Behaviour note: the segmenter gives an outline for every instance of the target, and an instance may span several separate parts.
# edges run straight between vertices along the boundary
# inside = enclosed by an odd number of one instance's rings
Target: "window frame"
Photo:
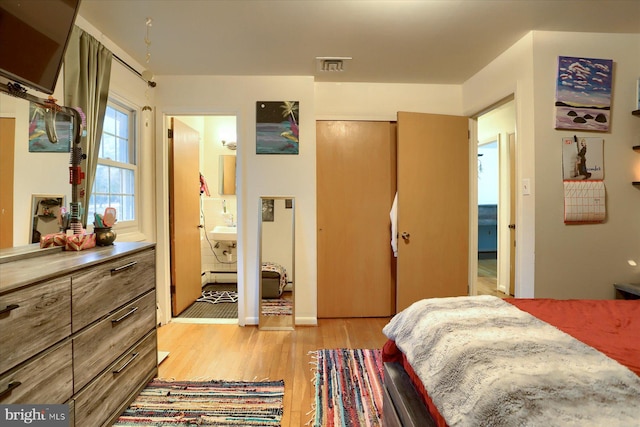
[[[97,161],[97,165],[120,168],[133,171],[133,199],[134,219],[125,221],[120,219],[114,224],[113,228],[120,233],[131,233],[140,232],[140,218],[141,214],[140,197],[141,182],[139,161],[140,147],[140,115],[137,107],[132,103],[127,101],[111,92],[108,98],[107,107],[113,109],[128,116],[128,129],[129,153],[130,159],[129,163],[125,163],[109,159],[102,158],[98,156]],[[89,200],[93,197],[96,181],[95,176],[89,196]],[[101,145],[104,134],[104,128],[101,137]],[[93,222],[92,218],[88,218],[88,222]]]

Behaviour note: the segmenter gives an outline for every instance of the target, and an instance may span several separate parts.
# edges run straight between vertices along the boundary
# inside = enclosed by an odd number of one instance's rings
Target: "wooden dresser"
[[[156,302],[155,279],[155,243],[117,242],[113,245],[79,252],[53,251],[41,256],[12,260],[0,264],[0,404],[69,404],[72,426],[109,426],[157,373]]]

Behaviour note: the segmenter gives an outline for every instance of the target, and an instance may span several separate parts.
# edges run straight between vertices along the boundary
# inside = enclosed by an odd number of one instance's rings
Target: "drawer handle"
[[[137,263],[138,262],[134,261],[132,262],[131,262],[122,266],[112,269],[111,268],[111,273],[112,275],[120,272],[135,266]]]
[[[133,353],[130,358],[126,363],[116,370],[113,371],[113,374],[117,374],[121,373],[124,369],[138,357],[139,353]]]
[[[12,382],[8,385],[7,389],[0,393],[0,399],[2,399],[6,396],[10,394],[11,394],[11,392],[22,384],[21,382],[15,381],[13,382]]]
[[[138,309],[138,307],[133,307],[132,309],[123,315],[116,319],[112,319],[111,321],[114,325],[120,322],[137,311]]]
[[[6,306],[4,309],[0,310],[0,315],[2,315],[8,313],[13,310],[19,308],[19,305],[16,304],[13,304]]]

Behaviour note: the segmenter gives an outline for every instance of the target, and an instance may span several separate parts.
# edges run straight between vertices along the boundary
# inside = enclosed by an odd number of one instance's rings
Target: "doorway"
[[[175,200],[180,200],[186,192],[196,200],[189,210],[190,218],[196,217],[197,237],[182,248],[173,248],[177,235],[186,233],[183,227],[171,225],[170,229],[172,249],[171,258],[171,277],[172,321],[186,323],[238,323],[238,310],[239,298],[237,273],[238,247],[237,238],[220,238],[219,229],[234,230],[237,237],[237,224],[238,200],[236,189],[237,119],[236,115],[180,115],[167,117],[168,127],[174,131],[169,133],[171,157],[179,158],[180,147],[176,144],[182,136],[177,134],[174,121],[182,123],[189,129],[197,133],[198,145],[195,159],[191,158],[180,164],[170,162],[169,186],[170,190],[170,223],[176,222],[175,215],[181,207],[175,207]],[[175,260],[182,252],[197,260],[188,275],[188,284],[182,284],[176,279]],[[179,169],[186,169],[190,178],[183,188],[176,188]],[[180,308],[176,307],[177,298],[187,298]],[[197,286],[196,294],[183,288]],[[189,293],[188,297],[182,297],[183,293]]]
[[[515,217],[515,147],[515,103],[514,98],[510,97],[477,117],[478,153],[477,173],[478,209],[478,258],[476,294],[487,294],[503,297],[513,296],[515,269],[515,222],[511,220]]]

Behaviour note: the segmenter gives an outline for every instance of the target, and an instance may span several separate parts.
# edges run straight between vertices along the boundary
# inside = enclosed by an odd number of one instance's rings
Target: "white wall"
[[[523,178],[531,178],[533,193],[524,197],[518,185],[516,202],[517,218],[516,238],[517,242],[515,290],[517,297],[533,297],[535,278],[534,274],[535,254],[535,200],[536,196],[535,169],[533,161],[535,151],[533,117],[534,113],[533,96],[533,37],[531,32],[516,43],[463,85],[463,97],[464,111],[466,115],[473,116],[502,100],[515,94],[516,133],[518,152],[516,182],[521,183]]]
[[[536,267],[536,297],[607,299],[614,297],[613,282],[640,282],[640,267],[629,266],[627,260],[631,259],[640,265],[640,191],[631,185],[640,164],[640,156],[631,149],[640,136],[640,118],[631,115],[632,110],[637,109],[635,92],[640,72],[640,35],[545,32],[535,32],[534,37],[535,132],[536,206]],[[610,132],[589,132],[554,129],[555,80],[558,56],[568,56],[609,59],[614,60],[611,119]],[[604,141],[604,181],[606,188],[607,217],[604,223],[589,225],[564,225],[563,190],[561,170],[562,149],[561,138],[576,135],[581,136],[602,137]]]
[[[524,297],[579,298],[613,298],[612,282],[639,281],[640,270],[627,264],[627,259],[640,260],[640,194],[631,184],[639,161],[630,147],[637,143],[640,132],[640,120],[630,114],[634,108],[634,90],[640,71],[640,35],[542,32],[531,32],[463,85],[464,107],[467,114],[473,114],[510,95],[515,94],[516,116],[518,184],[525,178],[531,178],[532,195],[526,197],[518,187],[516,295]],[[604,224],[567,226],[563,223],[563,189],[561,175],[561,137],[585,132],[558,131],[553,128],[557,57],[561,55],[613,59],[615,64],[611,131],[607,133],[591,133],[590,136],[601,135],[605,140],[605,183],[607,190],[607,219]]]
[[[238,310],[240,324],[256,324],[258,315],[258,237],[259,199],[260,195],[296,197],[296,324],[316,324],[316,205],[315,172],[315,110],[313,77],[162,76],[158,76],[156,92],[158,124],[165,115],[229,114],[237,116],[237,153],[238,289],[240,303]],[[256,101],[299,101],[300,155],[256,155]],[[166,128],[158,128],[157,139],[158,155],[156,167],[158,206],[158,284],[160,305],[165,313],[170,313],[168,239],[168,178]]]
[[[528,34],[462,85],[424,85],[345,83],[315,83],[311,77],[157,76],[158,87],[151,90],[136,76],[114,61],[111,88],[117,95],[138,105],[156,105],[155,116],[144,117],[141,133],[155,128],[155,134],[144,138],[139,165],[144,183],[142,194],[142,236],[131,236],[158,241],[157,277],[162,321],[170,318],[168,219],[168,166],[165,115],[188,114],[227,114],[237,116],[238,193],[237,207],[239,234],[238,281],[243,305],[239,306],[240,324],[257,323],[258,241],[259,195],[296,197],[296,312],[298,324],[314,324],[316,320],[316,202],[315,179],[315,120],[395,120],[397,110],[472,116],[504,98],[515,94],[516,127],[518,144],[518,184],[525,178],[531,179],[532,195],[524,196],[518,187],[516,294],[521,297],[583,297],[606,298],[613,296],[611,284],[616,281],[638,281],[640,272],[625,261],[633,259],[640,263],[640,193],[629,182],[640,179],[638,157],[630,148],[639,142],[640,120],[629,113],[635,108],[635,85],[640,72],[640,35],[535,32]],[[608,219],[603,225],[565,226],[562,221],[562,186],[560,176],[560,145],[555,145],[567,132],[553,130],[553,104],[556,60],[559,55],[611,58],[615,63],[612,131],[604,135]],[[256,101],[300,101],[300,155],[255,155]],[[27,154],[26,131],[17,133],[16,150],[18,177],[15,186],[17,211],[32,192],[68,193],[67,156],[47,154],[45,160]],[[25,110],[3,96],[0,100],[0,115],[14,117],[26,125]],[[130,63],[138,65],[80,17],[77,23]],[[13,234],[22,239],[28,237],[28,225],[17,224]],[[52,169],[64,169],[57,184],[49,175]]]
[[[315,84],[316,120],[368,120],[391,121],[397,120],[397,111],[404,111],[439,114],[462,115],[462,87],[458,85],[383,84],[361,83],[319,83]]]

